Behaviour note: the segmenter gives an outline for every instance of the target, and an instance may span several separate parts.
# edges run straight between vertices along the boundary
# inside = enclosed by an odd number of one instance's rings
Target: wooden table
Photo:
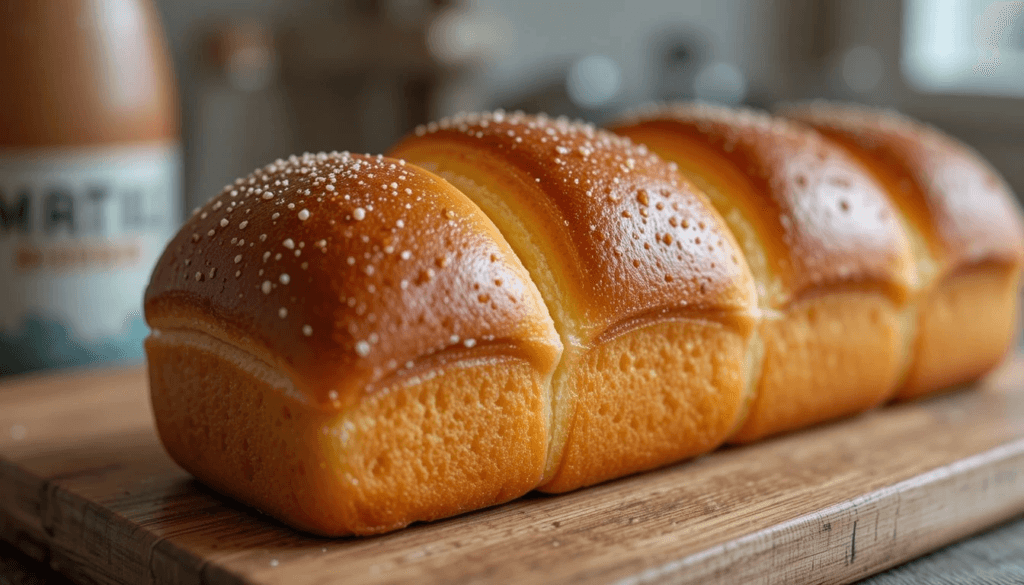
[[[0,538],[79,581],[91,583],[224,583],[437,582],[452,579],[498,582],[582,581],[628,583],[661,582],[847,582],[874,574],[1024,512],[1024,357],[1018,356],[976,390],[885,409],[846,421],[747,447],[727,449],[695,461],[557,497],[533,495],[504,506],[369,539],[316,539],[291,531],[205,489],[170,462],[154,437],[142,370],[129,369],[21,379],[0,385]],[[907,577],[906,567],[873,578],[880,584]]]

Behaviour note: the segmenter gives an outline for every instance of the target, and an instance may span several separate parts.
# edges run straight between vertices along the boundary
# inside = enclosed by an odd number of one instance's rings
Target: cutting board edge
[[[74,581],[99,585],[174,584],[208,585],[214,583],[228,585],[250,585],[250,581],[218,564],[209,561],[173,543],[170,538],[158,536],[148,527],[138,525],[125,517],[107,513],[101,505],[61,485],[60,481],[48,480],[27,472],[14,463],[0,457],[0,502],[17,502],[12,506],[0,507],[0,539],[9,543],[33,559],[49,565],[52,569]],[[123,557],[126,550],[146,550],[146,558],[115,567],[106,559]],[[118,547],[119,538],[109,538],[112,532],[134,540],[143,539],[150,542],[146,547]],[[79,542],[87,538],[92,546],[82,547]],[[102,534],[108,538],[90,538]]]
[[[756,562],[758,557],[766,555],[773,570],[770,581],[780,578],[787,583],[847,583],[856,581],[932,552],[959,540],[1024,514],[1024,437],[1005,443],[971,457],[937,468],[874,491],[713,546],[680,559],[661,563],[636,575],[616,580],[614,585],[644,585],[650,583],[700,584],[707,583],[766,582],[765,564]],[[823,532],[844,535],[841,548],[833,545],[818,549],[813,555],[824,561],[842,566],[822,574],[821,567],[807,566],[809,555],[803,545]],[[865,546],[863,535],[865,527],[877,534],[878,526],[892,524],[893,536],[889,541],[875,538]],[[966,492],[981,496],[966,500],[975,506],[963,506]],[[941,502],[931,493],[938,490],[946,497]],[[859,545],[856,537],[858,524],[862,535]],[[835,563],[837,551],[843,563]]]

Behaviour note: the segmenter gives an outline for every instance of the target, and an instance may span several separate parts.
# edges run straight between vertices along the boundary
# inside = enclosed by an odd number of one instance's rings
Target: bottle
[[[156,260],[181,218],[179,123],[176,87],[156,8],[147,0],[5,0],[0,3],[0,323],[0,375],[109,360],[140,359],[146,329],[141,310],[143,291]]]

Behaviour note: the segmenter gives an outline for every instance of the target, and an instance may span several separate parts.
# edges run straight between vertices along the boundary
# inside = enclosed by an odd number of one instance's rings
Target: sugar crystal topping
[[[186,286],[223,298],[237,299],[246,320],[257,310],[268,333],[276,339],[296,338],[328,339],[355,359],[401,363],[455,346],[465,352],[472,344],[450,342],[452,334],[472,333],[474,339],[489,340],[488,332],[466,327],[480,327],[501,334],[500,323],[516,324],[517,319],[492,312],[518,311],[525,291],[522,283],[495,285],[514,281],[504,264],[495,264],[496,244],[489,238],[479,238],[467,211],[474,208],[466,201],[453,207],[449,188],[438,179],[399,160],[339,151],[282,158],[235,181],[195,214],[177,239],[176,288]],[[490,306],[490,312],[437,322],[432,297],[447,305],[455,295]],[[485,246],[482,264],[452,262],[471,252],[467,245]],[[433,343],[392,360],[385,358],[406,345]],[[481,280],[487,287],[466,279],[466,270],[473,274],[501,276]],[[420,331],[427,326],[444,329],[432,340]],[[317,283],[317,279],[330,279],[328,287]],[[373,366],[374,376],[388,368]],[[493,304],[503,295],[503,304]]]
[[[698,129],[703,129],[702,124],[715,122],[724,124],[731,128],[754,128],[776,136],[800,139],[804,138],[806,131],[797,124],[785,118],[773,115],[765,111],[745,106],[726,106],[698,101],[678,103],[649,103],[629,111],[619,120],[619,124],[630,124],[659,119],[677,119],[696,122]]]
[[[830,283],[875,279],[903,286],[904,275],[899,264],[906,251],[892,207],[879,185],[841,149],[804,124],[758,110],[696,103],[646,106],[630,114],[619,124],[676,122],[687,136],[695,135],[749,180],[760,220],[775,223],[762,237],[778,241],[788,258],[779,262],[775,274],[781,284],[775,287],[774,302],[785,302],[791,290],[793,294]]]

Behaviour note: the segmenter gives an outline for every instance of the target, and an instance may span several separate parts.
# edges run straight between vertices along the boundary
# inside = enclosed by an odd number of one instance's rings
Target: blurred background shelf
[[[306,150],[381,151],[418,123],[459,111],[496,108],[540,110],[603,122],[623,108],[654,100],[701,99],[768,107],[779,101],[823,97],[895,106],[939,126],[973,144],[1005,174],[1018,193],[1024,192],[1024,171],[1017,162],[1024,152],[1024,3],[986,0],[718,0],[596,0],[585,4],[539,0],[188,0],[158,2],[183,90],[188,203],[193,207],[217,192],[224,183],[284,153]]]
[[[147,214],[163,222],[140,247],[134,230],[109,228],[97,248],[64,222],[68,238],[6,238],[0,251],[8,264],[20,240],[29,241],[29,251],[53,251],[59,258],[33,273],[15,266],[0,288],[10,341],[0,348],[0,375],[42,367],[139,354],[144,327],[136,303],[156,254],[185,213],[219,192],[222,186],[279,157],[302,151],[382,152],[417,124],[462,110],[523,109],[587,119],[601,124],[644,102],[696,99],[769,108],[780,102],[822,97],[896,107],[943,128],[978,149],[1007,179],[1018,195],[1024,193],[1024,14],[1024,0],[598,0],[576,3],[541,0],[75,0],[76,15],[33,23],[11,16],[26,6],[49,6],[22,0],[1,6],[7,39],[17,41],[6,53],[47,54],[61,65],[53,76],[34,75],[36,85],[8,95],[37,118],[74,117],[80,123],[42,124],[48,132],[86,125],[102,135],[120,120],[147,109],[164,112],[156,126],[177,126],[179,102],[182,166],[178,164],[178,127],[162,129],[173,136],[173,155],[164,162],[170,178],[143,182]],[[64,274],[68,250],[135,253],[133,282],[113,287],[111,278],[96,277],[93,289],[135,311],[121,323],[122,311],[95,311],[97,294],[67,293],[83,307],[60,314],[66,299],[38,303],[33,313],[27,300]],[[70,180],[79,215],[93,207],[92,179],[61,164],[35,170],[0,151],[0,211],[16,215],[26,194],[25,180],[54,190]],[[151,83],[132,84],[139,71],[169,73],[162,49],[147,59],[113,59],[108,48],[132,57],[157,34],[141,34],[144,27],[164,30],[174,74],[155,93]],[[127,108],[109,95],[91,117],[61,75],[99,95],[148,91],[154,96],[145,108]],[[40,42],[55,22],[74,28],[76,42],[50,54],[53,43]],[[27,146],[24,137],[2,134],[32,116],[12,115],[0,120],[0,148]],[[16,80],[47,67],[22,65],[18,58],[7,60],[6,76]],[[78,271],[117,276],[118,271],[93,263]],[[60,346],[66,340],[87,339],[99,348],[73,343],[49,351],[38,343]],[[41,107],[42,96],[64,106],[58,114]],[[112,216],[115,196],[102,193],[104,212]],[[79,281],[66,280],[64,290],[86,290]],[[130,352],[105,340],[131,342]],[[2,225],[10,230],[24,226],[7,218]],[[87,325],[104,313],[103,327]]]

